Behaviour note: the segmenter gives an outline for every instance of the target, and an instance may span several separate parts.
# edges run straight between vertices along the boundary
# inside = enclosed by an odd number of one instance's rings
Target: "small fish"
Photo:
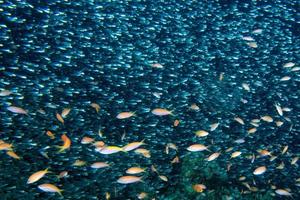
[[[94,142],[94,139],[90,137],[84,136],[81,141],[81,144],[89,144]]]
[[[48,168],[47,169],[39,171],[38,171],[34,173],[28,178],[27,183],[27,184],[31,184],[35,182],[36,182],[42,178],[48,173],[49,173]]]
[[[69,108],[64,108],[61,114],[62,119],[63,118],[66,118],[69,113],[70,113],[71,109]]]
[[[295,63],[293,62],[290,62],[286,63],[282,66],[285,68],[290,68],[295,66]]]
[[[56,193],[60,193],[58,194],[62,196],[62,191],[64,191],[60,189],[56,186],[52,184],[46,183],[44,184],[42,184],[38,186],[39,189],[45,192]]]
[[[241,138],[236,140],[233,142],[239,144],[245,143],[245,139]]]
[[[50,131],[48,131],[50,130],[46,131],[46,135],[50,137],[51,139],[55,139],[55,135]]]
[[[18,160],[22,159],[13,151],[7,151],[6,154],[13,158],[17,159]]]
[[[204,159],[208,161],[213,161],[214,160],[220,156],[220,154],[221,153],[218,152],[211,154],[208,158]]]
[[[137,197],[139,199],[144,199],[149,195],[147,193],[143,192],[142,192],[138,194]]]
[[[28,112],[22,108],[14,106],[10,106],[6,108],[8,109],[6,110],[10,110],[8,111],[19,114],[23,114],[28,115]]]
[[[231,154],[231,158],[235,158],[241,155],[243,153],[239,151],[236,151]]]
[[[287,145],[283,148],[282,153],[282,155],[286,153],[288,149],[288,145]]]
[[[276,121],[275,123],[277,127],[279,127],[283,125],[283,122],[281,121]]]
[[[254,39],[250,36],[243,36],[242,39],[246,41],[254,41]]]
[[[281,107],[279,106],[281,105],[275,104],[275,107],[277,111],[280,116],[283,116],[283,112]]]
[[[108,163],[104,162],[96,162],[92,164],[91,167],[91,168],[96,169],[108,167],[110,166]]]
[[[168,178],[167,177],[163,175],[159,175],[158,177],[162,180],[166,182],[168,182]]]
[[[142,182],[142,177],[132,176],[124,176],[120,177],[117,181],[118,183],[123,184],[129,184],[138,182]]]
[[[139,149],[135,149],[134,152],[138,154],[142,154],[144,157],[149,158],[151,157],[150,152],[149,150],[142,148],[137,148]]]
[[[253,48],[257,48],[258,46],[256,42],[248,42],[247,44],[248,46]]]
[[[102,141],[96,141],[92,144],[98,148],[99,147],[104,147],[105,145],[106,144]]]
[[[56,116],[57,120],[63,124],[64,124],[64,120],[60,114],[58,113],[56,113]]]
[[[159,116],[173,115],[172,111],[166,110],[168,109],[160,108],[155,108],[157,109],[153,109],[152,112],[151,110],[152,114]]]
[[[59,152],[62,152],[70,148],[71,146],[71,140],[66,136],[68,135],[64,134],[61,136],[61,140],[64,142],[62,146],[57,146],[58,149],[59,147]]]
[[[299,159],[299,157],[294,157],[291,162],[291,165],[295,165]]]
[[[194,144],[190,146],[186,149],[189,151],[193,152],[197,152],[207,150],[209,149],[205,146],[201,144]]]
[[[126,170],[127,175],[128,174],[137,174],[145,172],[145,168],[136,167],[132,167]]]
[[[238,177],[240,178],[237,180],[242,181],[246,180],[246,177],[244,176],[240,176],[242,177]]]
[[[265,166],[262,166],[257,168],[253,171],[254,176],[255,175],[260,175],[266,172],[267,168]]]
[[[177,163],[181,162],[179,160],[179,157],[177,155],[171,162],[171,164]]]
[[[262,149],[256,151],[263,157],[264,156],[272,156],[270,152],[267,150],[263,149],[261,150]]]
[[[219,125],[219,123],[214,123],[210,125],[210,131],[213,131],[217,129]]]
[[[116,146],[107,146],[103,148],[99,151],[99,153],[107,155],[109,154],[113,154],[121,151],[124,151],[123,148]]]
[[[0,144],[0,150],[12,150],[13,146],[14,145],[10,144],[4,142]]]
[[[74,166],[80,167],[86,165],[86,161],[81,160],[77,160],[71,165]]]
[[[154,68],[161,68],[159,69],[164,68],[162,67],[164,66],[159,63],[153,63],[150,65]]]
[[[255,133],[257,130],[255,127],[254,128],[248,129],[247,133],[248,131],[248,135],[249,134]]]
[[[284,189],[276,189],[275,192],[276,194],[284,196],[292,196],[292,194],[286,190]]]
[[[242,85],[243,89],[249,92],[250,90],[250,88],[248,84],[244,83],[242,83]]]
[[[12,92],[8,90],[2,90],[1,92],[0,90],[0,95],[1,97],[6,96],[10,96],[8,95],[12,94]]]
[[[200,110],[199,106],[195,104],[192,104],[190,107],[191,110],[198,111]]]
[[[244,121],[239,117],[236,117],[233,119],[242,125],[245,125]]]
[[[275,168],[280,170],[284,169],[285,165],[284,162],[282,162]]]
[[[204,137],[208,135],[209,133],[207,131],[203,130],[199,130],[194,133],[199,137]]]
[[[143,145],[145,145],[144,140],[144,139],[140,142],[133,142],[128,144],[123,147],[123,150],[127,152],[138,148]]]
[[[173,124],[174,127],[177,127],[179,125],[180,121],[177,119],[176,119]]]
[[[273,118],[271,116],[265,115],[266,116],[262,116],[261,119],[266,122],[270,122],[269,123],[273,122]]]
[[[95,103],[91,103],[91,107],[95,109],[97,113],[99,112],[100,108],[99,104]]]
[[[123,112],[119,113],[116,117],[118,119],[125,119],[129,118],[133,116],[135,116],[135,112]]]
[[[261,29],[256,29],[251,32],[254,34],[260,34],[264,31]]]
[[[192,187],[194,191],[198,193],[202,193],[206,188],[206,186],[202,184],[194,184]]]
[[[58,179],[68,177],[68,171],[64,171],[60,172],[58,176],[56,177],[60,178]]]
[[[222,73],[224,72],[220,73],[219,77],[219,81],[223,81],[224,77],[224,73]]]
[[[106,200],[110,200],[111,195],[109,194],[111,193],[106,192],[105,194],[105,198]]]
[[[287,81],[291,79],[291,77],[289,76],[285,76],[281,78],[280,81]]]

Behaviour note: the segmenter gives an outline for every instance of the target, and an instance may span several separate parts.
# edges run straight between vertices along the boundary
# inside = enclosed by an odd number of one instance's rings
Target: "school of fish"
[[[292,0],[274,2],[262,1],[135,1],[56,0],[50,1],[16,0],[8,1],[0,0],[0,178],[0,199],[164,199],[164,192],[169,188],[176,188],[180,169],[186,155],[201,154],[205,163],[215,162],[226,170],[230,182],[240,191],[241,197],[245,194],[270,191],[274,198],[300,198],[300,67],[300,28],[296,21],[297,3]],[[187,186],[196,194],[202,197],[214,190],[203,182],[192,182]]]

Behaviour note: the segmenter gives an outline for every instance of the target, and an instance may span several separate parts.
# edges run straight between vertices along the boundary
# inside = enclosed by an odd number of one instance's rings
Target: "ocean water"
[[[264,0],[161,1],[47,0],[0,0],[0,200],[70,199],[105,200],[111,199],[190,200],[214,199],[219,200],[252,199],[300,199],[300,144],[300,68],[299,64],[300,50],[299,2],[295,0],[270,1]]]

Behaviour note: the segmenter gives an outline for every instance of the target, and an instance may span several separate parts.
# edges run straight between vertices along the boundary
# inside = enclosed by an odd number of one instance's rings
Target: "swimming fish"
[[[156,108],[151,111],[152,113],[153,114],[159,116],[174,115],[171,113],[173,112],[166,109],[162,108]]]
[[[123,150],[127,152],[138,148],[143,145],[145,145],[144,140],[144,139],[140,142],[133,142],[128,144],[123,147]]]
[[[133,116],[135,116],[135,112],[123,112],[119,113],[116,117],[118,119],[125,119],[129,118]]]
[[[120,177],[117,181],[118,183],[123,184],[129,184],[138,182],[142,182],[142,177],[132,176],[124,176]]]
[[[45,192],[56,193],[57,193],[62,196],[62,194],[63,190],[59,189],[58,187],[54,185],[49,183],[44,183],[46,184],[42,184],[38,186],[39,189]]]
[[[36,182],[42,178],[48,173],[49,173],[48,169],[50,168],[48,168],[44,170],[38,171],[34,173],[28,178],[27,183],[27,184],[31,184],[35,182]]]
[[[260,175],[266,172],[267,168],[265,166],[262,166],[257,168],[253,171],[254,176],[255,175]]]
[[[71,140],[66,136],[68,135],[64,134],[61,136],[61,140],[64,142],[62,146],[56,146],[59,148],[59,152],[62,152],[70,148],[71,146]]]
[[[188,151],[195,152],[207,150],[209,149],[205,146],[201,144],[194,144],[190,146],[187,148]]]
[[[144,172],[145,172],[145,168],[136,167],[132,167],[126,170],[127,175],[128,174],[138,174]]]
[[[14,106],[10,106],[6,108],[8,109],[6,110],[10,110],[8,111],[19,114],[23,114],[28,115],[28,112],[22,108]]]

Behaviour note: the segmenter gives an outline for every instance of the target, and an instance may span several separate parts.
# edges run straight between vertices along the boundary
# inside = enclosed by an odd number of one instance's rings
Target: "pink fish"
[[[20,114],[24,114],[28,115],[28,112],[22,108],[13,106],[9,106],[8,108],[7,106],[7,110],[9,110],[11,112]]]

